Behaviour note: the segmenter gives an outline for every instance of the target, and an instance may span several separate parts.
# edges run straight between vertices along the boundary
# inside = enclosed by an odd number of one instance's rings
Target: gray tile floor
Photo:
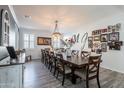
[[[44,64],[41,63],[40,60],[34,60],[34,61],[26,63],[25,66],[26,68],[24,74],[24,87],[27,88],[85,88],[85,81],[83,81],[79,79],[78,79],[76,84],[72,84],[70,80],[68,79],[65,80],[65,82],[64,86],[61,86],[61,82],[62,78],[63,77],[59,76],[59,79],[57,79],[52,75],[54,74],[50,72],[44,65]],[[100,68],[100,83],[102,88],[123,88],[124,86],[124,74],[109,70],[104,68]],[[89,86],[92,88],[97,88],[97,84],[96,80],[91,80]]]

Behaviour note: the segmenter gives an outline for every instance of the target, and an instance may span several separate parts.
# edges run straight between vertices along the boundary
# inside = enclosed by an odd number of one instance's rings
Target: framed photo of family
[[[51,38],[47,37],[37,37],[37,45],[51,45]]]
[[[110,33],[109,36],[109,41],[119,41],[119,32],[112,32],[114,33]]]

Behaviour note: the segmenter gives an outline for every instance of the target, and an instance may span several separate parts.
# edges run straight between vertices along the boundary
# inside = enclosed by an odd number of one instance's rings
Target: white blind
[[[24,48],[34,48],[34,35],[32,34],[24,34]]]

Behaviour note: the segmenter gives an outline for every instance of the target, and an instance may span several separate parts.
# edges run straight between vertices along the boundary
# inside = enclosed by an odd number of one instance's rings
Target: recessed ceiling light
[[[25,15],[24,18],[29,19],[31,19],[31,16],[27,15]]]

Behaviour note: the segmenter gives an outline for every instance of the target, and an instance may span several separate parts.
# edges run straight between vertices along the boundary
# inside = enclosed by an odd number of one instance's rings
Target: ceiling
[[[57,20],[59,21],[59,28],[60,32],[65,33],[76,32],[80,29],[86,26],[87,25],[102,19],[108,17],[112,16],[119,13],[123,12],[124,8],[124,6],[116,6],[108,5],[110,6],[104,5],[14,5],[13,8],[15,12],[17,19],[18,20],[20,25],[22,28],[39,29],[44,30],[53,31],[54,27],[54,21]],[[31,16],[31,18],[27,19],[23,16]]]

